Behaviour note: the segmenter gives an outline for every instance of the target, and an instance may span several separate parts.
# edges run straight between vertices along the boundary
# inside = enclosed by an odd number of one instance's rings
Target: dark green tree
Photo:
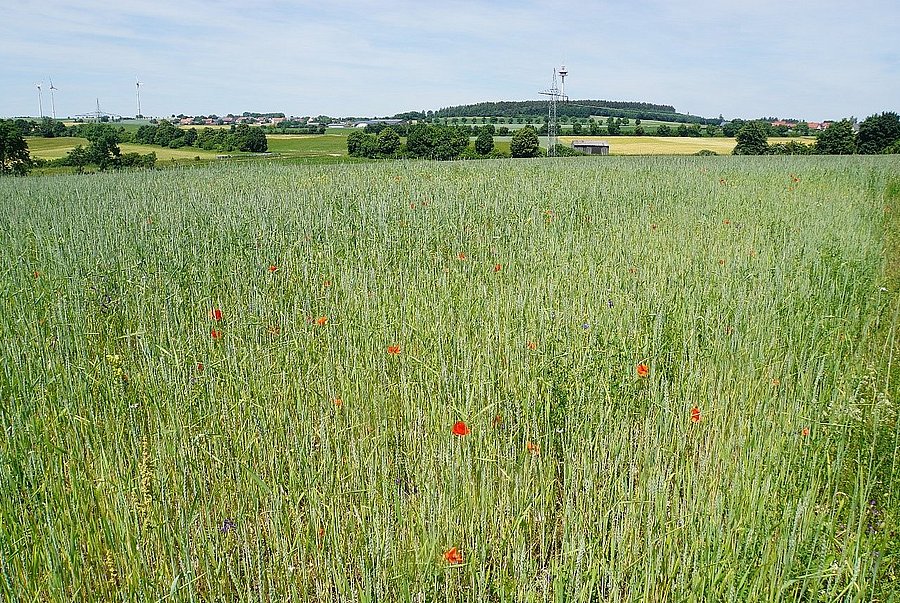
[[[426,159],[448,160],[458,158],[468,145],[469,139],[469,128],[439,125],[431,125],[419,124],[409,128],[407,140],[407,150],[411,156]]]
[[[82,145],[78,145],[73,150],[68,153],[64,159],[64,164],[75,168],[75,172],[80,174],[84,172],[84,168],[90,161],[87,150]]]
[[[737,143],[733,151],[733,155],[763,155],[768,153],[768,144],[767,140],[768,136],[767,130],[759,121],[753,121],[745,124],[743,128],[737,132],[736,139]]]
[[[378,153],[383,156],[393,156],[400,149],[401,141],[399,134],[392,128],[388,127],[381,131],[377,136],[376,143]]]
[[[620,125],[618,119],[611,116],[607,118],[607,131],[610,136],[618,136],[620,133]]]
[[[539,141],[536,131],[530,126],[525,126],[515,132],[511,139],[510,148],[512,157],[523,158],[537,157],[540,153],[539,146]]]
[[[791,140],[785,143],[769,145],[768,154],[775,155],[807,155],[812,154],[814,150],[812,145],[808,145],[796,140]]]
[[[26,174],[32,164],[28,147],[23,134],[12,120],[0,120],[0,175],[12,174],[21,175]]]
[[[829,155],[850,155],[856,153],[856,139],[852,124],[848,118],[840,121],[832,123],[823,131],[818,134],[815,145],[817,153]]]
[[[743,120],[739,119],[735,119],[727,123],[722,126],[724,137],[736,137],[737,133],[748,123]]]
[[[45,138],[51,138],[65,136],[65,125],[61,122],[49,117],[43,117],[35,129],[35,134]]]
[[[374,156],[374,152],[377,152],[377,146],[374,135],[365,133],[364,131],[357,129],[350,133],[347,138],[347,144],[348,154],[353,157],[369,157]]]
[[[119,134],[114,127],[106,124],[91,124],[81,133],[89,142],[86,152],[87,162],[96,165],[102,170],[118,165],[119,159],[121,153],[118,145],[119,139]]]
[[[21,118],[16,118],[14,122],[16,126],[23,136],[27,136],[32,135],[36,124],[32,121]]]
[[[184,131],[183,139],[186,146],[192,146],[196,143],[198,135],[196,129],[192,128],[189,128]]]
[[[232,130],[231,135],[232,140],[230,146],[240,151],[260,153],[267,151],[267,141],[264,130],[259,127],[251,127],[244,123],[238,125]]]
[[[177,128],[170,122],[166,120],[161,120],[155,130],[152,143],[160,146],[169,147],[173,140],[181,138],[185,132]],[[178,148],[177,146],[172,148]]]
[[[668,137],[673,135],[671,127],[665,124],[660,124],[656,130],[655,135],[661,137]]]
[[[491,132],[487,127],[480,130],[475,142],[475,149],[478,154],[483,155],[488,155],[494,148],[494,140]]]
[[[862,154],[881,154],[896,141],[900,139],[900,116],[893,112],[886,112],[879,115],[873,115],[868,117],[860,123],[858,135],[858,151]]]

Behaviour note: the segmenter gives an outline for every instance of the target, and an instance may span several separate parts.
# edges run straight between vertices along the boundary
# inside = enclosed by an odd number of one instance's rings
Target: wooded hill
[[[673,106],[641,102],[597,100],[578,100],[572,99],[558,104],[557,112],[560,117],[570,117],[587,118],[593,115],[598,116],[699,124],[718,124],[721,118],[708,118],[678,113]],[[398,113],[395,118],[413,119],[467,117],[542,117],[547,115],[548,100],[530,100],[528,101],[508,101],[486,102],[442,108],[436,111]]]

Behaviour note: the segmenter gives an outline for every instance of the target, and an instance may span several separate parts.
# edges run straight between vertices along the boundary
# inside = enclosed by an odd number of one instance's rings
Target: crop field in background
[[[736,144],[735,138],[713,137],[707,138],[685,137],[625,136],[606,137],[602,136],[559,136],[559,142],[570,147],[573,140],[603,140],[610,143],[610,155],[692,155],[705,148],[720,155],[730,155]],[[789,138],[769,137],[768,144],[781,144],[791,141],[798,141],[807,144],[813,144],[815,137],[801,137]]]
[[[320,135],[267,135],[268,147],[270,152],[274,152],[287,157],[319,157],[323,156],[338,157],[347,157],[347,134],[354,130],[347,130],[346,133],[331,133]]]
[[[702,149],[707,149],[722,155],[729,155],[735,146],[735,138],[711,138],[624,136],[609,137],[575,136],[560,136],[560,143],[570,147],[573,140],[605,140],[610,142],[610,155],[691,155]],[[267,135],[269,151],[287,159],[320,160],[339,162],[351,161],[347,154],[346,137],[353,129],[333,130],[323,135]],[[172,149],[151,145],[120,143],[121,152],[156,153],[159,161],[186,161],[198,157],[202,160],[214,160],[220,152],[187,147]],[[32,156],[47,159],[61,158],[78,145],[87,146],[87,139],[66,137],[49,139],[30,136],[27,140]],[[494,136],[495,148],[508,153],[510,137]],[[773,138],[769,139],[770,144],[783,143],[793,139],[812,145],[814,138]],[[541,145],[546,148],[548,138],[540,137]],[[238,152],[226,153],[236,157],[246,154]]]
[[[896,366],[898,303],[895,262],[900,179],[896,157],[584,158],[441,163],[401,162],[330,166],[278,163],[218,163],[195,169],[0,179],[0,428],[0,597],[7,601],[265,601],[631,601],[890,600],[900,595]]]
[[[73,137],[45,138],[34,137],[30,137],[26,139],[31,156],[44,159],[54,159],[63,157],[79,145],[86,147],[89,143],[88,139]],[[193,159],[198,156],[202,159],[215,159],[218,152],[205,150],[192,147],[185,147],[178,149],[172,149],[155,145],[148,145],[128,143],[120,143],[119,147],[122,153],[129,153],[134,152],[143,154],[155,152],[159,161]],[[230,153],[240,155],[242,153]]]
[[[26,140],[31,156],[36,158],[47,159],[57,159],[65,156],[78,145],[86,147],[89,143],[87,139],[75,137],[60,137],[54,138],[32,137],[27,137]]]

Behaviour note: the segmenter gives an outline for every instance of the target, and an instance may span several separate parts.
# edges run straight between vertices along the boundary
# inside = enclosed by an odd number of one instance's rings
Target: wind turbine
[[[35,84],[38,92],[39,102],[39,107],[40,117],[43,118],[42,99],[42,84],[40,83],[36,83],[38,84]]]
[[[141,111],[140,98],[140,87],[142,84],[136,76],[136,86],[137,108],[137,113],[136,117],[138,118],[142,117]]]
[[[59,90],[52,84],[52,79],[48,78],[50,83],[49,89],[51,98],[52,116],[54,120],[56,119],[54,93],[53,95],[54,91]]]

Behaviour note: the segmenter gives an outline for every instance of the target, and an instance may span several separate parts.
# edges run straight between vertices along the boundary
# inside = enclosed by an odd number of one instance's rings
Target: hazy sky
[[[815,121],[900,109],[900,3],[895,0],[743,0],[472,1],[252,0],[246,2],[186,0],[4,0],[0,28],[0,116],[38,115],[37,83],[44,83],[43,112],[50,115],[49,77],[53,80],[58,117],[93,111],[98,97],[103,110],[128,116],[136,113],[135,76],[142,81],[141,104],[144,115],[195,114],[281,111],[292,115],[377,116],[483,101],[536,99],[550,84],[554,67],[564,62],[570,71],[566,86],[570,98],[642,101],[674,105],[679,111],[711,117],[792,117]]]

